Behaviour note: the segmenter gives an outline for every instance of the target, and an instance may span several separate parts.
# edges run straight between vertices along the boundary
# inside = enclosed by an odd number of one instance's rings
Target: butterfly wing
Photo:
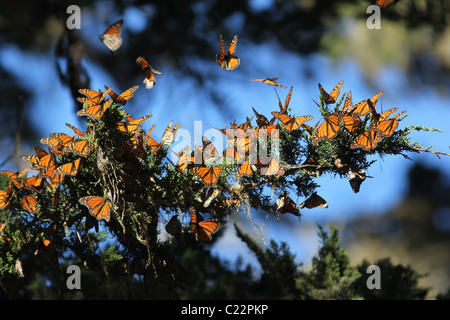
[[[376,147],[379,141],[380,142],[382,137],[375,130],[369,129],[368,131],[364,132],[357,137],[356,139],[350,146],[351,149],[355,149],[359,148],[368,151],[376,148]]]
[[[109,222],[110,218],[110,202],[106,199],[102,197],[96,196],[87,196],[79,198],[79,203],[87,207],[89,211],[89,213],[95,217],[99,220],[103,219],[104,220],[108,222]]]
[[[323,97],[326,104],[332,104],[336,102],[338,97],[339,97],[340,91],[341,88],[344,82],[342,79],[336,86],[335,86],[331,93],[328,94],[323,88],[321,84],[319,82],[318,86],[322,97]]]
[[[365,100],[358,103],[354,106],[353,113],[358,115],[362,117],[372,111],[370,106],[367,100]],[[375,106],[380,96],[384,94],[384,91],[380,91],[371,98],[370,101],[371,102],[373,106]]]
[[[313,193],[311,196],[299,205],[299,208],[305,208],[305,207],[309,209],[320,207],[321,208],[328,208],[328,203],[320,196],[316,193]]]
[[[113,52],[120,48],[122,44],[121,31],[121,29],[123,25],[123,20],[119,20],[110,26],[108,28],[102,35],[99,35],[100,40],[105,44],[111,52]]]
[[[315,144],[324,139],[330,139],[334,138],[338,134],[340,127],[340,119],[341,119],[339,115],[335,113],[334,113],[325,118],[323,123],[318,127],[316,132],[312,140],[312,143]]]

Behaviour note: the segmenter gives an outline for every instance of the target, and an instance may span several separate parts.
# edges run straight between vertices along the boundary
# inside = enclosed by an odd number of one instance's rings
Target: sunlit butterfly
[[[89,211],[89,213],[95,217],[99,220],[103,219],[104,220],[108,222],[109,222],[110,218],[110,202],[105,198],[97,196],[87,196],[79,198],[79,203],[87,207]]]
[[[311,196],[299,205],[299,208],[306,208],[310,209],[319,207],[322,208],[328,208],[328,203],[320,196],[315,192],[311,195]]]
[[[353,113],[358,115],[362,117],[363,116],[364,116],[370,112],[371,112],[371,109],[366,99],[354,105]],[[371,98],[370,99],[369,101],[371,102],[373,106],[375,106],[380,96],[384,94],[384,91],[380,91]]]
[[[55,173],[58,174],[62,174],[66,175],[75,176],[77,173],[80,165],[81,159],[82,158],[78,158],[72,162],[66,163],[59,166],[55,169]]]
[[[235,35],[232,41],[227,54],[225,52],[225,48],[223,38],[220,34],[221,50],[216,56],[216,61],[219,65],[221,67],[227,70],[232,70],[238,67],[240,63],[240,59],[236,56],[234,55],[238,39],[237,35]]]
[[[113,100],[111,98],[106,101],[103,103],[99,103],[101,104],[91,106],[85,109],[79,110],[77,113],[78,116],[86,116],[92,119],[100,119],[104,114],[108,107],[112,104]]]
[[[330,93],[328,93],[325,91],[320,83],[318,85],[321,95],[323,98],[326,104],[332,104],[336,102],[338,97],[339,97],[340,91],[341,88],[344,82],[345,81],[340,81],[334,88]]]
[[[285,130],[291,132],[291,131],[299,129],[302,124],[313,119],[313,117],[309,115],[298,117],[291,117],[280,112],[272,112],[272,115],[276,117],[279,121],[283,123]]]
[[[127,116],[126,121],[124,122],[119,122],[118,125],[118,129],[123,132],[130,133],[134,133],[138,131],[141,128],[144,121],[152,117],[151,113],[147,115],[137,119],[133,119],[131,116]]]
[[[375,4],[384,9],[386,9],[394,5],[400,1],[401,0],[377,0]]]
[[[64,153],[75,153],[75,154],[80,156],[85,157],[89,154],[90,154],[94,147],[94,143],[84,140],[74,140],[73,142],[66,146],[65,150],[64,148]]]
[[[244,163],[241,164],[239,168],[237,173],[235,174],[235,178],[238,178],[242,176],[248,176],[252,174],[257,170],[257,168],[255,164],[250,163],[250,159],[246,159]]]
[[[40,142],[48,146],[53,152],[58,154],[62,152],[62,151],[73,139],[74,138],[63,133],[51,133],[49,137],[41,139]]]
[[[280,77],[274,77],[274,78],[256,79],[252,79],[252,81],[258,81],[263,82],[270,85],[277,87],[287,88],[286,86],[282,85],[276,81]]]
[[[6,191],[2,190],[0,190],[0,209],[4,209],[7,208],[10,202],[12,194],[12,190],[11,183],[8,187],[8,188]],[[1,233],[1,229],[0,227],[0,231]]]
[[[340,128],[340,124],[341,118],[339,114],[335,113],[334,113],[323,119],[325,120],[319,126],[316,131],[315,135],[314,135],[311,143],[316,144],[323,139],[331,139],[335,137],[338,133]]]
[[[274,157],[273,156],[268,164],[263,164],[259,163],[260,170],[260,174],[264,176],[281,175],[283,175],[285,172],[284,168],[281,165],[278,160]]]
[[[202,166],[200,167],[195,167],[191,169],[191,171],[200,177],[205,184],[210,186],[216,184],[220,176],[224,169],[223,168],[219,166],[215,166],[209,167]]]
[[[359,148],[368,151],[376,148],[377,144],[381,141],[382,137],[373,128],[369,128],[368,130],[362,133],[355,139],[350,146],[351,149],[355,149]]]
[[[162,74],[160,71],[153,69],[151,65],[148,63],[146,59],[140,56],[136,59],[136,62],[139,66],[142,71],[144,71],[145,75],[145,80],[144,78],[143,82],[146,86],[147,89],[151,89],[156,83],[156,79],[154,75],[155,74],[161,75]]]
[[[221,220],[216,218],[205,220],[203,218],[197,211],[194,207],[190,207],[189,211],[191,219],[189,225],[189,231],[195,236],[196,240],[204,242],[208,242],[212,240],[212,235],[218,231],[218,230],[225,225],[226,221]]]
[[[128,100],[132,98],[134,93],[134,92],[140,87],[136,85],[128,89],[122,93],[120,94],[118,94],[112,91],[109,92],[110,96],[116,104],[125,105],[127,101]],[[105,86],[105,89],[107,89],[107,86]]]
[[[103,34],[98,36],[101,41],[106,45],[111,52],[113,52],[117,50],[122,45],[121,30],[123,24],[123,20],[119,20],[110,26],[108,28]]]
[[[280,212],[282,214],[289,213],[299,217],[301,216],[300,211],[295,203],[288,195],[284,194],[280,195],[273,206],[273,210]]]
[[[86,97],[78,97],[77,99],[79,102],[88,104],[88,106],[93,106],[100,105],[105,99],[108,94],[112,91],[112,87],[109,87],[105,92],[101,92],[101,90],[97,91],[99,92],[89,89],[80,89],[77,91]]]

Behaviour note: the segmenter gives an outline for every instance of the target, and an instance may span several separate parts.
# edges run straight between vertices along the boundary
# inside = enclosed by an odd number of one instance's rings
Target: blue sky
[[[321,114],[312,99],[318,100],[319,91],[316,84],[320,82],[329,91],[341,80],[346,80],[341,92],[352,91],[354,103],[366,99],[381,90],[386,90],[376,106],[385,109],[398,107],[400,111],[407,109],[410,116],[400,123],[400,127],[414,124],[441,129],[444,133],[428,132],[415,132],[411,134],[412,140],[422,142],[424,146],[434,145],[433,149],[444,152],[450,152],[449,121],[450,117],[449,98],[443,97],[431,88],[416,90],[409,89],[404,74],[397,67],[387,66],[381,70],[373,88],[364,83],[360,67],[348,60],[335,65],[324,56],[317,54],[304,58],[292,53],[285,52],[275,43],[253,45],[240,38],[236,52],[241,60],[241,64],[235,71],[225,71],[217,66],[213,56],[208,64],[193,61],[206,74],[210,73],[216,81],[214,85],[226,93],[233,116],[228,118],[211,106],[212,102],[202,88],[181,77],[177,71],[163,65],[152,65],[164,74],[157,77],[157,85],[151,90],[146,90],[142,83],[143,76],[137,72],[136,80],[131,78],[128,88],[116,88],[110,76],[88,59],[84,62],[91,76],[91,89],[103,89],[104,84],[112,85],[116,91],[122,91],[137,84],[141,86],[126,108],[132,116],[139,117],[151,112],[153,116],[143,128],[148,129],[154,122],[159,121],[152,136],[160,137],[169,121],[180,122],[182,128],[192,131],[194,121],[202,121],[202,129],[219,128],[236,119],[238,124],[245,121],[245,116],[252,115],[251,107],[268,116],[278,108],[278,100],[272,87],[262,83],[252,82],[251,78],[279,77],[278,81],[288,87],[294,87],[290,105],[297,114],[310,114],[314,116],[313,125]],[[366,179],[357,195],[353,193],[347,180],[328,176],[320,177],[317,181],[321,186],[318,191],[329,203],[329,209],[305,209],[300,223],[296,217],[280,217],[289,224],[278,224],[270,214],[257,221],[267,242],[272,238],[277,241],[285,241],[297,255],[297,261],[309,264],[318,247],[316,222],[322,225],[331,223],[339,225],[341,234],[345,231],[345,223],[362,214],[371,215],[383,212],[396,205],[402,198],[406,190],[405,182],[408,169],[417,161],[450,172],[450,160],[443,156],[441,160],[431,154],[409,154],[414,161],[407,160],[400,156],[380,159],[366,172],[374,179]],[[61,85],[57,76],[51,52],[40,54],[22,52],[12,45],[0,50],[0,63],[25,85],[33,90],[33,97],[26,109],[36,115],[32,120],[40,130],[40,139],[54,132],[72,132],[65,126],[66,122],[79,126],[78,118],[74,113],[69,90]],[[244,261],[252,261],[245,246],[235,237],[231,222],[213,252],[232,260],[239,254],[244,256]],[[104,26],[88,25],[83,33],[94,33],[93,44],[103,47],[95,35],[104,31]],[[257,239],[261,239],[258,228],[240,212],[244,222],[243,228],[253,233]],[[129,29],[142,29],[138,19],[133,19]],[[278,88],[278,93],[283,102],[289,90]],[[45,115],[48,120],[44,122],[38,115]],[[315,71],[306,77],[306,69]],[[292,199],[298,203],[305,199]],[[26,66],[20,61],[27,61]],[[2,156],[10,154],[5,151]]]

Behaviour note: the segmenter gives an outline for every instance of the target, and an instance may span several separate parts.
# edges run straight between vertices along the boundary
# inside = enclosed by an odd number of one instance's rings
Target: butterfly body
[[[98,36],[99,38],[111,52],[113,52],[119,49],[122,44],[121,31],[121,29],[123,25],[123,20],[119,20],[108,27],[108,28],[103,34]]]
[[[236,47],[236,46],[238,39],[237,35],[235,35],[232,41],[227,54],[225,52],[225,48],[223,39],[222,35],[220,35],[221,47],[221,52],[216,55],[216,61],[219,65],[220,67],[225,69],[228,70],[233,70],[238,67],[240,63],[240,59],[236,56],[234,54]]]

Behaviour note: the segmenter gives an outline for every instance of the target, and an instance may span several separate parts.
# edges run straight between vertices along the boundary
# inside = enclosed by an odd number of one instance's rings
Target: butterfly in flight
[[[140,56],[136,59],[136,62],[139,66],[141,70],[145,73],[145,78],[143,82],[146,86],[147,89],[151,89],[156,83],[156,79],[154,75],[155,74],[161,75],[162,74],[160,71],[153,69],[151,65],[148,63],[146,59]]]
[[[277,81],[279,77],[274,77],[274,78],[256,79],[252,79],[252,81],[258,81],[263,82],[270,85],[277,87],[287,88],[287,87],[277,82],[276,79]]]
[[[99,220],[103,219],[104,220],[108,222],[109,222],[110,218],[110,203],[106,198],[98,196],[87,196],[79,198],[79,203],[87,207],[89,211],[89,213],[95,217]]]
[[[236,56],[234,55],[238,39],[237,35],[235,35],[232,41],[227,54],[225,52],[225,48],[223,38],[221,34],[220,36],[221,48],[221,52],[216,55],[216,61],[219,65],[220,67],[225,69],[228,70],[233,70],[238,67],[240,63],[240,59]]]
[[[112,53],[118,49],[119,49],[122,44],[121,31],[121,29],[123,25],[123,20],[119,20],[111,25],[107,29],[103,34],[98,36],[99,38],[111,52]]]
[[[190,207],[189,211],[191,219],[189,225],[189,231],[194,234],[197,241],[208,242],[212,240],[212,235],[225,225],[226,221],[221,220],[216,218],[205,220],[203,218],[197,211],[194,207]]]

